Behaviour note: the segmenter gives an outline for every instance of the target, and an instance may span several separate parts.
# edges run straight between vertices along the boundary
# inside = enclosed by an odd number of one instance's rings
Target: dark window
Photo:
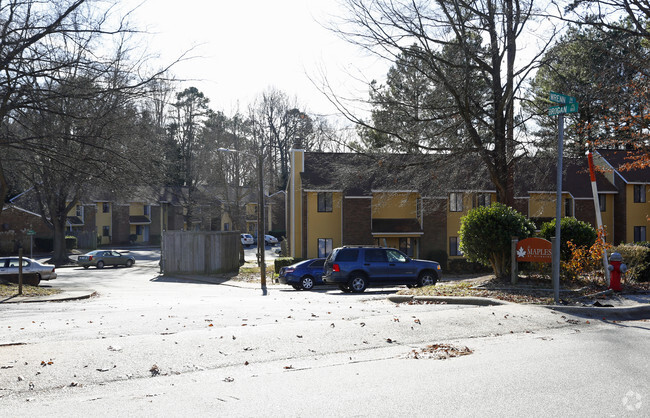
[[[332,239],[330,238],[319,238],[318,241],[318,257],[321,258],[327,257],[332,251]]]
[[[336,261],[338,262],[355,261],[358,259],[358,255],[359,251],[358,249],[348,249],[344,248],[340,250],[336,256]]]
[[[143,214],[146,216],[150,216],[151,210],[151,206],[149,205],[144,205],[143,210]]]
[[[309,264],[309,267],[323,267],[324,265],[325,259],[317,259],[319,260],[315,260]]]
[[[644,226],[635,226],[634,229],[634,242],[645,242],[646,240],[646,227]]]
[[[459,256],[463,255],[463,254],[459,247],[459,242],[460,244],[458,237],[450,237],[449,240],[449,244],[450,250],[449,252],[450,256]]]
[[[605,212],[607,210],[606,207],[606,195],[600,194],[598,195],[599,203],[599,209],[601,212]]]
[[[478,194],[476,198],[476,207],[485,206],[487,207],[491,205],[491,195],[486,193],[481,193],[483,194]]]
[[[102,228],[103,236],[107,236],[106,237],[110,236],[110,227],[108,226],[103,226]]]
[[[141,225],[136,225],[136,235],[142,235],[143,229]]]
[[[318,212],[332,212],[332,195],[334,195],[330,192],[319,192],[318,195]]]
[[[569,198],[568,198],[566,199],[565,200],[565,217],[569,217],[573,216],[573,200]]]
[[[102,205],[102,212],[105,213],[109,213],[110,211],[110,203],[106,202],[103,202]]]
[[[462,193],[453,192],[449,194],[449,208],[450,212],[462,212],[463,210],[463,193]]]
[[[634,203],[645,203],[646,201],[646,194],[645,185],[634,185]]]
[[[411,257],[413,256],[413,250],[414,238],[403,237],[399,237],[399,250]]]
[[[386,262],[387,260],[385,251],[382,249],[366,249],[365,252],[365,261],[368,262]]]
[[[77,205],[76,208],[76,216],[83,218],[83,206],[79,205]]]

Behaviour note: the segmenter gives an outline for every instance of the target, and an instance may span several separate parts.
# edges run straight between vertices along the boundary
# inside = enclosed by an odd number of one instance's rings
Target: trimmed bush
[[[65,244],[66,250],[69,250],[76,249],[78,244],[77,237],[73,236],[66,236],[65,239]]]
[[[624,276],[628,279],[627,280],[639,282],[646,282],[650,281],[650,248],[643,245],[631,244],[625,244],[612,248],[611,252],[619,252],[623,258],[623,263],[627,265],[628,269]]]
[[[275,259],[274,264],[274,270],[276,274],[279,274],[280,268],[285,267],[303,260],[305,259],[303,258],[283,257],[279,257]]]
[[[560,248],[561,256],[561,260],[565,261],[570,259],[572,253],[570,249],[567,245],[567,241],[571,241],[576,247],[591,247],[597,238],[597,231],[589,224],[571,217],[561,219],[560,231],[562,244]],[[540,232],[540,236],[550,241],[555,235],[555,226],[556,228],[555,218],[551,221],[543,224]]]
[[[49,252],[53,251],[53,238],[49,238],[35,237],[34,241],[35,247],[44,252]]]
[[[460,246],[466,257],[471,262],[476,262],[492,268],[496,277],[506,277],[510,268],[511,254],[511,242],[513,235],[521,240],[532,236],[535,231],[534,223],[512,208],[500,203],[495,203],[488,207],[478,207],[469,211],[466,215],[461,218],[461,227],[459,232]]]

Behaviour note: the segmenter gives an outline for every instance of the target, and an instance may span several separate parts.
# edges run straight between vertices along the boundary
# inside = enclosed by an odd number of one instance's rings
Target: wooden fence
[[[238,231],[216,232],[194,231],[165,231],[162,238],[161,249],[161,268],[164,274],[182,273],[199,274],[207,274],[237,272],[239,268],[239,248],[241,244],[240,235]]]

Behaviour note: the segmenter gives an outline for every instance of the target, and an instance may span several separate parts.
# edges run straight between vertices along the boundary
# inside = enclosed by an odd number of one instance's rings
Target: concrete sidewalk
[[[5,303],[21,303],[44,302],[57,302],[73,300],[86,299],[92,297],[95,293],[95,291],[91,289],[82,290],[72,289],[67,289],[63,288],[60,293],[43,296],[13,296],[2,299],[0,299],[0,304]]]

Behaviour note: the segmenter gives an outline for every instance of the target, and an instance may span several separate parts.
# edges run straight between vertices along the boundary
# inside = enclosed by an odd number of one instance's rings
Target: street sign
[[[36,232],[35,231],[30,229],[31,230],[29,230],[25,233],[28,235],[36,235]]]
[[[570,96],[561,94],[554,92],[550,92],[549,96],[549,100],[555,103],[566,104],[577,103],[577,101],[575,97]]]
[[[571,103],[564,106],[554,106],[549,108],[548,112],[549,116],[560,115],[558,114],[574,113],[578,111],[578,104],[576,103]]]

